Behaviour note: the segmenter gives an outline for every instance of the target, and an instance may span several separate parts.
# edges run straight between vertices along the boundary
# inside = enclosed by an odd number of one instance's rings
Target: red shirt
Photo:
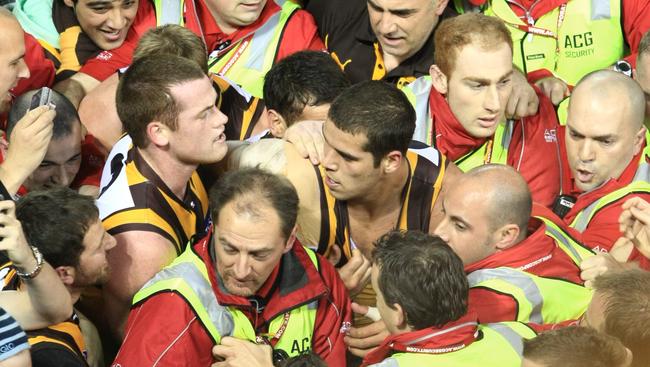
[[[465,270],[468,274],[476,270],[506,267],[522,270],[538,276],[561,279],[576,284],[583,284],[580,274],[580,269],[564,251],[557,245],[553,239],[545,234],[545,227],[539,219],[531,218],[531,224],[532,230],[526,239],[507,250],[495,253],[485,259],[466,266]],[[501,294],[489,289],[478,288],[470,288],[469,297],[469,309],[477,314],[481,323],[486,323],[517,320],[518,304],[511,296]],[[579,240],[579,235],[567,226],[547,208],[534,203],[533,210],[533,215],[539,215],[549,219]]]
[[[127,38],[123,45],[116,49],[102,52],[96,57],[87,61],[80,71],[98,80],[102,81],[120,69],[130,65],[133,53],[139,39],[147,30],[156,27],[156,16],[154,8],[150,1],[140,1],[138,13]],[[259,28],[270,17],[282,9],[272,0],[268,0],[257,21],[230,34],[223,33],[219,28],[208,9],[203,0],[185,1],[185,26],[204,39],[209,53],[221,44],[228,42],[235,42]],[[298,51],[307,49],[318,50],[325,50],[324,45],[318,36],[316,26],[312,16],[303,10],[298,10],[291,17],[287,23],[282,36],[276,58],[278,60]]]
[[[529,185],[533,197],[532,201],[551,207],[560,190],[561,163],[557,135],[558,122],[556,113],[549,99],[543,95],[539,89],[535,88],[540,100],[539,110],[536,115],[524,118],[515,122],[512,137],[508,151],[507,164],[517,169]],[[454,115],[444,97],[431,87],[430,98],[430,108],[435,139],[434,146],[450,159],[455,161],[471,151],[475,150],[485,143],[487,139],[471,137]]]
[[[217,283],[215,269],[209,254],[208,246],[210,237],[206,237],[193,247],[206,264],[213,290],[220,304],[238,308],[248,317],[251,324],[259,327],[267,323],[275,315],[296,307],[320,295],[311,345],[312,350],[332,366],[345,366],[345,346],[342,326],[349,325],[351,314],[349,297],[346,289],[333,266],[323,258],[319,256],[320,275],[312,266],[306,266],[307,284],[293,291],[281,293],[273,283],[278,267],[262,288],[261,293],[272,292],[265,308],[258,313],[247,298],[232,295],[224,292]],[[184,298],[176,293],[164,292],[150,297],[132,309],[127,322],[125,338],[112,366],[150,366],[155,362],[167,366],[208,366],[214,362],[211,350],[214,344],[210,337]],[[312,263],[303,247],[296,241],[292,251],[302,264]]]
[[[30,77],[25,79],[21,79],[16,87],[11,90],[11,93],[17,97],[27,91],[40,88],[46,86],[50,87],[53,85],[56,72],[54,64],[51,60],[46,57],[42,47],[33,36],[25,32],[24,34],[25,50],[25,62],[30,72]]]

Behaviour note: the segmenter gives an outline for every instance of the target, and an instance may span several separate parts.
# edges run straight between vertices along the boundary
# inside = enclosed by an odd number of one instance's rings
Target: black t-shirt
[[[377,79],[377,75],[385,75],[382,79],[401,87],[418,77],[428,75],[430,67],[433,63],[434,47],[433,32],[420,50],[408,59],[386,74],[382,69],[384,65],[381,57],[377,58],[377,53],[381,56],[381,51],[371,27],[365,0],[310,0],[305,2],[305,9],[313,15],[319,28],[319,35],[324,41],[329,52],[342,68],[353,84],[366,80]],[[447,8],[439,20],[455,15],[452,9]]]

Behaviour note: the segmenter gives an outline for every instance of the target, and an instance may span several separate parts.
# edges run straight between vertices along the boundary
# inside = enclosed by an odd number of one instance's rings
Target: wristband
[[[16,268],[16,273],[20,278],[25,279],[32,279],[36,277],[40,272],[42,268],[44,261],[43,255],[41,253],[36,247],[32,246],[30,246],[37,263],[35,269],[28,273],[24,273],[20,271]]]

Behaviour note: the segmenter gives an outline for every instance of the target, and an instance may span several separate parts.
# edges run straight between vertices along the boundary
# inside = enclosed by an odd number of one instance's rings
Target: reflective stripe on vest
[[[401,89],[407,97],[407,98],[414,108],[416,113],[416,125],[413,137],[413,140],[419,141],[431,146],[435,146],[435,137],[432,136],[432,120],[430,110],[429,96],[431,91],[432,85],[431,77],[427,75],[427,76],[420,77],[405,87]]]
[[[526,26],[526,19],[520,19],[512,10],[507,0],[491,0],[484,14],[501,18],[510,30],[514,45],[513,50],[513,62],[526,73],[537,70],[546,69],[551,71],[570,85],[575,85],[583,76],[592,71],[608,67],[624,56],[624,39],[621,18],[621,0],[572,0],[567,2],[565,16],[558,29],[559,6],[535,21],[534,26],[554,33],[557,37],[535,35],[521,30],[517,26]]]
[[[534,275],[514,268],[500,267],[501,268],[476,270],[468,275],[469,284],[471,288],[485,288],[494,290],[502,294],[511,295],[518,303],[516,319],[511,321],[542,323],[556,323],[578,318],[585,312],[592,297],[592,291],[580,285],[559,279],[546,278]],[[566,302],[567,298],[573,300],[569,306]]]
[[[173,292],[182,296],[197,315],[201,323],[215,343],[219,344],[222,336],[232,336],[241,339],[256,342],[256,334],[248,318],[240,311],[233,307],[221,306],[216,298],[209,280],[206,266],[203,262],[194,252],[190,245],[186,250],[167,267],[157,274],[136,293],[133,300],[134,305],[143,302],[148,298],[162,292]],[[304,349],[301,344],[298,349],[292,347],[296,341],[303,343],[308,340],[310,349],[315,322],[318,300],[289,311],[288,323],[284,325],[284,315],[276,316],[269,324],[269,331],[276,332],[282,326],[287,327],[273,349],[282,349],[290,356],[299,355]],[[317,267],[317,258],[315,252],[305,249],[313,264]]]
[[[209,59],[209,71],[218,74],[223,75],[241,86],[249,93],[257,97],[262,97],[264,78],[267,71],[272,67],[277,54],[284,29],[291,16],[300,7],[293,2],[285,0],[275,0],[276,4],[281,7],[280,11],[274,14],[259,28],[252,33],[252,38],[247,35],[231,46],[229,50],[222,55],[211,52]]]
[[[478,331],[484,335],[465,348],[452,352],[440,354],[412,353],[396,353],[383,361],[371,366],[378,367],[395,367],[402,366],[406,367],[417,366],[456,367],[472,367],[476,366],[491,367],[516,367],[520,365],[523,346],[523,339],[530,339],[535,337],[536,333],[524,324],[513,322],[505,322],[478,326]]]
[[[549,237],[553,238],[557,245],[572,259],[575,264],[579,267],[582,261],[587,258],[595,255],[595,253],[590,249],[584,246],[573,238],[565,231],[560,227],[549,219],[542,216],[536,216],[534,217],[544,222],[546,228],[544,233]]]
[[[168,24],[175,24],[183,26],[184,24],[184,0],[154,0],[154,6],[156,17],[157,26],[160,26]]]
[[[630,194],[637,193],[650,193],[650,165],[646,162],[650,155],[650,133],[646,133],[646,146],[642,155],[636,172],[632,182],[626,186],[610,193],[593,202],[578,213],[570,225],[570,226],[582,233],[588,226],[590,222],[597,212],[604,207],[621,199]]]
[[[432,86],[431,76],[424,76],[417,79],[402,90],[414,108],[416,113],[416,126],[413,139],[424,143],[430,146],[435,146],[435,137],[433,136],[432,115],[430,109],[429,97]],[[507,164],[508,148],[512,139],[514,125],[514,121],[508,120],[507,122],[498,124],[491,144],[487,142],[477,149],[458,159],[454,163],[464,172],[481,165],[486,164],[485,159],[489,153],[486,150],[489,144],[491,147],[488,163]]]

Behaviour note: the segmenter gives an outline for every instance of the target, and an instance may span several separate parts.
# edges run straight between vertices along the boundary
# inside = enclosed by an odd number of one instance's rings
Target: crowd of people
[[[631,367],[650,366],[650,128],[650,2],[637,0],[1,0],[0,17],[0,366],[247,366],[510,366]]]

